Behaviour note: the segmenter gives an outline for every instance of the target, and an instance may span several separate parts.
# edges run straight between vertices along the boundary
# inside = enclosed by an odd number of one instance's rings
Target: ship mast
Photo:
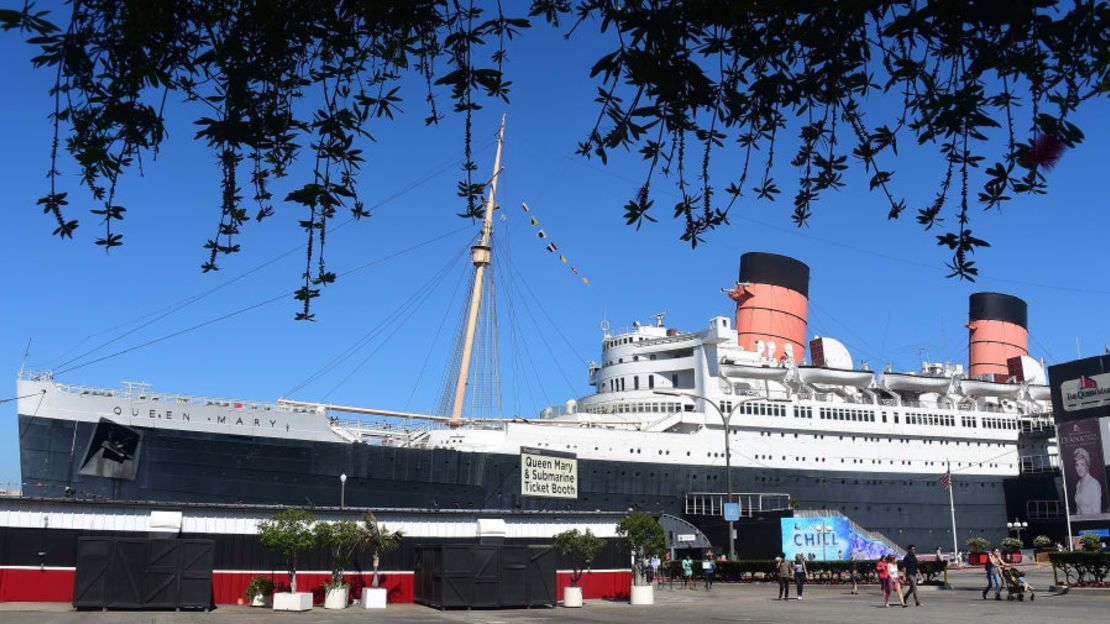
[[[471,361],[475,331],[482,295],[485,272],[491,261],[491,241],[497,184],[501,168],[500,164],[505,124],[505,114],[501,120],[492,177],[489,184],[489,189],[479,242],[471,247],[472,259],[475,269],[473,284],[469,303],[463,349],[455,391],[452,411],[449,423],[453,428],[462,424],[462,414]]]

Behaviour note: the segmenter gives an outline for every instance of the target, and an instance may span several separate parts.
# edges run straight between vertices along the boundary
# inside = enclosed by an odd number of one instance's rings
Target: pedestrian
[[[982,599],[986,599],[993,587],[996,600],[1001,600],[1001,569],[1003,565],[1001,558],[1000,550],[996,547],[988,556],[985,566],[985,570],[987,578],[987,585],[982,594]]]
[[[888,580],[888,590],[884,595],[884,607],[890,607],[889,601],[891,593],[896,596],[903,607],[906,606],[901,593],[901,575],[895,554],[889,554],[886,558],[886,569]]]
[[[657,579],[662,578],[659,576],[661,561],[658,555],[653,555],[650,560],[650,566],[652,575],[651,580],[653,582]]]
[[[881,591],[884,597],[884,602],[888,599],[889,593],[889,582],[886,559],[886,555],[884,554],[876,561],[875,568],[879,578]]]
[[[915,606],[921,606],[917,591],[918,581],[917,582],[918,566],[916,545],[910,544],[906,555],[903,559],[903,568],[905,573],[907,590],[903,596],[903,607],[908,606],[908,599],[911,593],[915,602]]]
[[[702,562],[702,567],[704,578],[704,586],[706,591],[711,590],[714,581],[715,569],[715,564],[711,552],[710,552]]]
[[[687,553],[681,563],[683,578],[683,589],[689,589],[693,587],[693,570],[691,558]]]
[[[851,595],[858,595],[858,585],[859,577],[858,560],[852,559],[850,567],[850,578],[852,585]]]
[[[784,553],[780,553],[780,556],[775,559],[775,570],[779,586],[778,600],[788,600],[790,585],[793,574],[793,566]]]
[[[957,550],[955,556],[955,567],[963,567],[964,563],[963,564],[964,558],[964,554],[961,550]]]
[[[806,579],[807,579],[807,569],[804,557],[800,554],[797,554],[795,559],[794,566],[794,578],[796,585],[797,600],[801,600],[803,596],[803,591]]]
[[[936,549],[936,560],[939,562],[943,560],[942,551],[942,549],[939,545]]]

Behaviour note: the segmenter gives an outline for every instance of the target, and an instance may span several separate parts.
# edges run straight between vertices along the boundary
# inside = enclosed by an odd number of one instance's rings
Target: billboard
[[[872,560],[888,553],[890,549],[883,544],[871,540],[854,530],[846,517],[815,517],[811,518],[781,518],[782,552],[792,560],[798,553],[808,560]]]
[[[1110,492],[1107,487],[1107,470],[1103,447],[1102,426],[1099,419],[1087,419],[1058,424],[1058,440],[1060,452],[1060,462],[1064,472],[1069,506],[1068,513],[1073,521],[1110,519]]]
[[[1052,366],[1048,369],[1055,423],[1061,423],[1110,416],[1110,354],[1082,359]]]
[[[571,499],[577,499],[578,483],[578,469],[576,454],[559,452],[527,447],[521,447],[520,479],[522,496]]]

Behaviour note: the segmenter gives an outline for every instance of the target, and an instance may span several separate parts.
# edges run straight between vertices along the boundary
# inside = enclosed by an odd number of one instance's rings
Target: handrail
[[[880,542],[892,552],[896,553],[900,557],[904,556],[905,551],[892,540],[884,534],[880,532],[867,529],[858,524],[851,518],[838,510],[828,509],[808,509],[806,510],[795,510],[795,517],[841,517],[845,518],[853,530],[873,541]]]

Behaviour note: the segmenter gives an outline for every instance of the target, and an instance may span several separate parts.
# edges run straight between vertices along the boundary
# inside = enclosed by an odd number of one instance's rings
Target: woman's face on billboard
[[[1077,474],[1079,478],[1083,478],[1087,476],[1089,472],[1088,464],[1086,460],[1082,458],[1076,458],[1075,463],[1075,469]]]

